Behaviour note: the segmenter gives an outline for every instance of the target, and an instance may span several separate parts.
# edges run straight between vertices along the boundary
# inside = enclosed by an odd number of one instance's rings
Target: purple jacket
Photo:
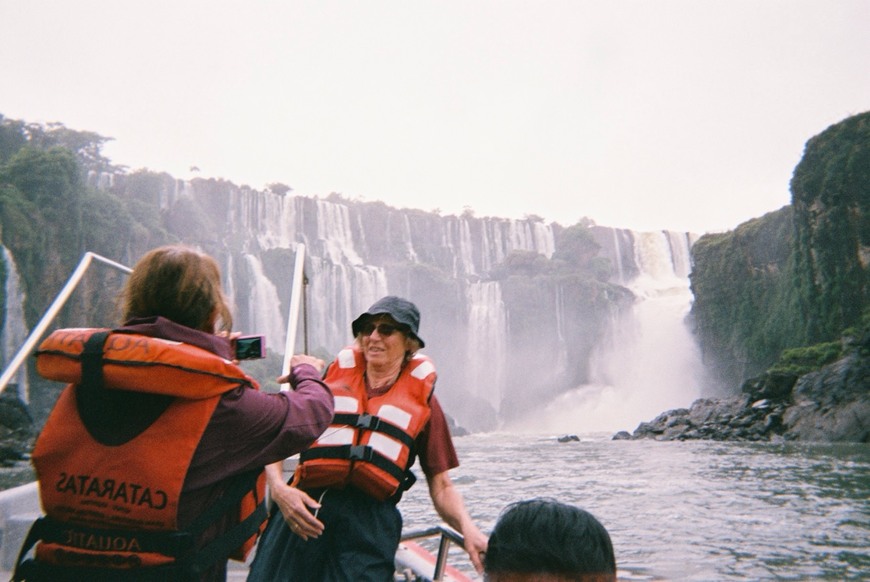
[[[228,478],[284,459],[305,449],[328,427],[334,412],[333,397],[315,368],[308,364],[292,368],[290,382],[295,391],[270,394],[246,388],[238,388],[223,395],[194,454],[183,488],[179,506],[179,527],[184,528],[223,494]],[[227,339],[186,327],[158,317],[132,320],[118,330],[192,344],[227,358],[231,357],[230,343]],[[223,522],[205,533],[202,542],[213,538],[232,524]],[[203,579],[225,580],[225,568],[221,568]]]

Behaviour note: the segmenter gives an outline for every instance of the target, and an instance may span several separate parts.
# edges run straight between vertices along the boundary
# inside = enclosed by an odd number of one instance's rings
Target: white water
[[[564,393],[548,404],[542,415],[510,425],[509,429],[525,431],[556,430],[568,433],[602,431],[634,430],[640,422],[648,421],[667,409],[687,407],[700,396],[704,378],[703,367],[695,340],[685,322],[693,301],[689,285],[689,239],[662,232],[634,233],[635,261],[641,271],[638,276],[624,283],[637,297],[630,313],[613,316],[609,335],[596,351],[591,362],[591,382]]]
[[[246,253],[245,259],[251,272],[251,279],[254,283],[251,290],[248,308],[248,316],[251,329],[266,336],[266,346],[277,352],[283,353],[286,335],[286,316],[280,310],[280,303],[277,290],[274,284],[264,276],[262,265],[258,257]]]
[[[29,333],[24,316],[24,306],[25,296],[21,289],[19,273],[13,257],[6,247],[2,245],[2,252],[7,274],[5,284],[5,294],[6,300],[3,329],[0,333],[0,342],[2,346],[3,368],[9,363],[24,343]],[[17,384],[17,391],[19,399],[25,403],[29,403],[29,389],[26,365],[22,365],[10,381]]]
[[[347,206],[317,199],[317,237],[321,245],[323,258],[327,258],[335,264],[345,264],[360,265],[364,263],[355,250],[348,208]]]
[[[307,274],[310,282],[308,296],[310,312],[313,316],[309,318],[309,336],[313,343],[313,347],[325,347],[329,353],[335,353],[339,348],[347,345],[352,341],[351,322],[379,298],[388,294],[386,276],[382,268],[365,265],[355,265],[335,264],[326,260],[321,260],[311,257]],[[328,318],[322,314],[329,314]]]
[[[467,302],[469,309],[468,347],[465,353],[476,354],[469,361],[469,369],[467,391],[473,396],[490,403],[494,410],[498,411],[501,406],[504,362],[507,356],[506,350],[507,338],[507,315],[501,292],[500,284],[496,281],[471,283],[467,288]]]

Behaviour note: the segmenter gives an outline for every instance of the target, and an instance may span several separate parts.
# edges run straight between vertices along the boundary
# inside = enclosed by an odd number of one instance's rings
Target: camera
[[[260,359],[266,357],[266,343],[265,336],[261,335],[251,335],[247,336],[241,336],[235,339],[235,357],[237,360]]]

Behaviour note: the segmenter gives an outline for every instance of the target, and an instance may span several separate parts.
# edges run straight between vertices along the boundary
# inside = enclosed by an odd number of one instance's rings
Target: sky
[[[513,218],[534,215],[569,226],[586,216],[601,225],[645,231],[664,229],[700,233],[726,230],[790,203],[789,181],[807,140],[845,118],[870,109],[870,0],[703,0],[441,1],[149,0],[0,0],[0,115],[40,123],[56,122],[113,139],[102,150],[115,164],[167,172],[179,178],[221,178],[258,189],[276,181],[291,186],[296,195],[324,197],[335,191],[352,200],[381,201],[395,207]]]

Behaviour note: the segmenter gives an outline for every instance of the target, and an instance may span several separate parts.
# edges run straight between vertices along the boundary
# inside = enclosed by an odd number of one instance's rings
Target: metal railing
[[[0,378],[0,393],[2,393],[27,357],[31,353],[35,346],[81,280],[94,259],[127,274],[132,272],[131,268],[91,252],[86,252],[83,256],[76,268],[43,316],[30,333],[27,339],[8,365]]]
[[[464,547],[464,538],[460,533],[445,525],[440,525],[422,530],[403,533],[401,537],[401,541],[406,541],[431,537],[436,535],[440,536],[436,558],[434,572],[432,580],[435,582],[442,581],[446,570],[450,543],[455,543],[460,547]]]

